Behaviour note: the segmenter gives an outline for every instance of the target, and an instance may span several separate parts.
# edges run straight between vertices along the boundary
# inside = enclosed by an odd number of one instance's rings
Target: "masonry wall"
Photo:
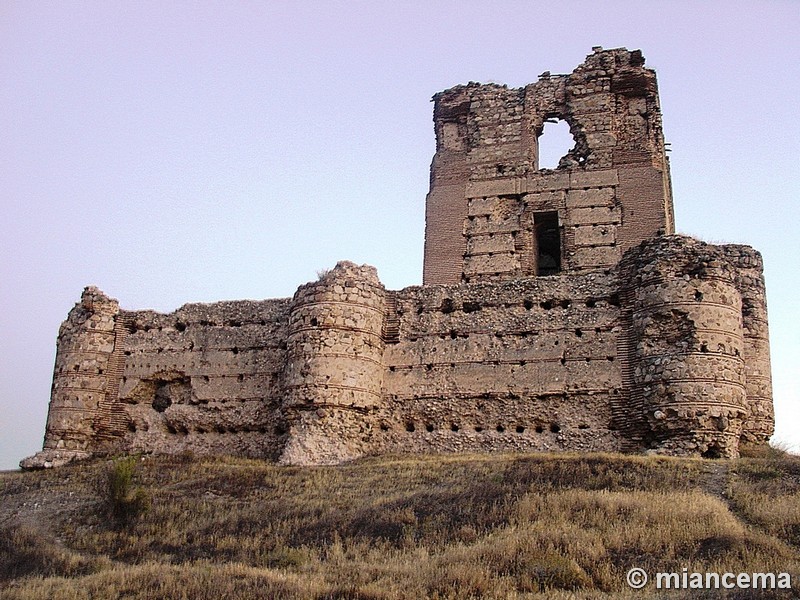
[[[645,67],[640,51],[598,49],[569,75],[542,74],[537,82],[516,90],[495,84],[458,86],[435,95],[434,121],[437,134],[437,151],[431,167],[431,189],[427,202],[424,284],[448,284],[463,281],[495,281],[540,274],[535,229],[536,212],[557,212],[562,272],[604,272],[617,263],[625,251],[651,236],[674,231],[668,161],[666,157],[655,73]],[[556,169],[539,169],[538,141],[546,122],[560,118],[569,124],[575,143]]]
[[[125,360],[119,392],[119,403],[127,418],[126,430],[122,434],[124,447],[131,451],[223,453],[254,457],[276,458],[288,429],[280,407],[283,398],[282,376],[286,358],[286,346],[289,300],[223,302],[211,304],[189,304],[168,315],[145,311],[127,313],[128,331],[125,342]]]
[[[563,273],[607,272],[620,260],[623,248],[619,241],[622,218],[622,208],[618,199],[619,177],[616,168],[589,172],[541,172],[523,179],[474,182],[467,187],[467,214],[464,226],[466,249],[463,261],[463,280],[468,281],[498,281],[538,275],[535,213],[558,212],[561,246],[560,265]]]
[[[617,450],[620,443],[611,423],[611,405],[622,397],[621,373],[617,355],[619,305],[614,278],[594,275],[572,277],[532,278],[497,284],[470,284],[408,288],[397,293],[399,342],[386,345],[384,390],[387,408],[379,422],[378,444],[387,451],[574,450]]]
[[[742,299],[735,286],[736,272],[720,248],[673,235],[644,243],[640,251],[627,256],[623,268],[630,276],[629,284],[632,294],[630,334],[635,342],[635,367],[632,384],[641,400],[638,410],[647,423],[646,446],[673,454],[702,454],[709,457],[736,456],[743,425],[747,417],[747,408],[744,366],[746,359],[742,329]]]
[[[236,455],[274,459],[286,464],[331,464],[369,454],[418,452],[603,450],[736,457],[740,443],[764,444],[772,432],[768,340],[760,256],[747,246],[715,246],[682,236],[660,236],[629,250],[609,273],[591,273],[385,290],[372,267],[343,262],[318,280],[300,287],[293,299],[189,304],[174,312],[125,311],[95,288],[88,288],[61,328],[44,451],[24,464],[35,467],[107,452],[129,451]]]
[[[97,443],[95,425],[99,409],[109,395],[113,398],[115,386],[109,386],[109,372],[115,348],[115,326],[120,307],[116,301],[107,297],[95,287],[87,287],[61,327],[59,332],[44,445],[45,450],[87,453],[94,449]]]
[[[286,464],[335,464],[370,452],[372,425],[376,411],[384,406],[383,389],[384,363],[384,327],[386,319],[385,290],[374,267],[342,261],[318,280],[300,287],[293,298],[289,317],[288,350],[283,383],[283,409],[290,426],[288,440],[279,460]]]
[[[766,444],[774,431],[774,411],[772,397],[771,373],[766,295],[763,271],[763,260],[759,252],[748,246],[735,244],[720,246],[727,259],[734,269],[734,283],[741,297],[742,309],[742,325],[745,381],[747,404],[747,416],[742,433],[742,442],[746,444]]]

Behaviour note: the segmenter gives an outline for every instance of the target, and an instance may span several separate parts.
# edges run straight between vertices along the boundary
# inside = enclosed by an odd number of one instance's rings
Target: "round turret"
[[[634,345],[633,391],[640,403],[647,426],[644,441],[650,448],[675,454],[698,454],[708,457],[732,457],[738,455],[738,444],[746,412],[744,349],[742,326],[742,300],[736,286],[736,271],[720,248],[681,236],[667,236],[643,243],[626,258],[627,272],[633,274],[628,286],[632,293],[632,338]]]
[[[745,372],[748,415],[742,431],[741,442],[752,444],[766,444],[774,431],[774,412],[773,408],[766,294],[763,275],[763,263],[761,255],[751,247],[739,245],[726,245],[722,246],[729,260],[736,268],[737,276],[736,283],[742,298],[742,316],[745,364]]]
[[[381,403],[383,342],[382,333],[384,314],[384,289],[374,268],[366,266],[360,267],[350,262],[340,262],[334,269],[321,276],[319,280],[302,286],[295,294],[290,316],[284,385],[287,391],[286,405],[338,406],[364,408],[376,407]]]
[[[281,462],[293,464],[333,463],[360,455],[364,415],[382,404],[384,342],[382,336],[385,308],[385,291],[373,267],[356,265],[349,262],[340,262],[332,270],[321,275],[319,280],[300,287],[294,297],[290,314],[284,382],[285,396],[284,407],[288,412],[291,425],[290,440],[282,455]]]
[[[114,350],[115,336],[114,327],[119,308],[118,301],[108,297],[95,287],[86,287],[80,301],[71,311],[59,331],[52,391],[45,436],[44,450],[57,450],[86,451],[92,443],[94,436],[94,423],[98,408],[106,393],[109,358]]]

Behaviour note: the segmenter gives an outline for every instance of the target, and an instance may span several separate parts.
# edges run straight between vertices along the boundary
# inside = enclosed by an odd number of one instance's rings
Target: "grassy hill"
[[[56,598],[61,599],[118,598],[164,599],[277,598],[387,600],[406,598],[797,598],[800,591],[800,459],[773,452],[767,457],[719,461],[611,455],[471,455],[373,458],[337,467],[287,468],[256,461],[229,458],[153,457],[97,461],[50,471],[0,474],[0,599]],[[722,592],[657,591],[652,583],[640,591],[631,591],[624,577],[632,566],[655,572],[791,572],[795,593],[744,590],[723,596]]]

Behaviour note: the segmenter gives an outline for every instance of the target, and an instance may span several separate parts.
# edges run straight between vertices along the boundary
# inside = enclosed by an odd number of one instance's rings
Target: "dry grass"
[[[337,467],[289,468],[240,459],[148,458],[140,461],[133,481],[151,497],[151,509],[123,529],[108,520],[98,488],[109,465],[99,461],[51,472],[1,475],[0,598],[288,598],[389,600],[405,598],[647,598],[626,588],[624,575],[633,565],[653,571],[790,571],[800,583],[800,463],[785,456],[716,462],[602,455],[512,455],[379,458]],[[723,498],[709,482],[709,464],[727,473]]]
[[[730,489],[730,505],[743,520],[770,534],[800,549],[800,458],[781,453],[770,453],[766,459],[742,459],[737,466],[737,475]]]

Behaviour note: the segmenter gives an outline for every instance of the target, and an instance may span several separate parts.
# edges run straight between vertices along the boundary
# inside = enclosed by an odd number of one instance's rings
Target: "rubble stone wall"
[[[124,435],[124,446],[131,451],[145,451],[213,453],[233,453],[245,456],[276,458],[287,427],[280,408],[283,393],[282,375],[286,359],[286,346],[289,300],[223,302],[212,304],[189,304],[170,314],[142,311],[129,313],[129,331],[125,343],[125,365],[120,386],[119,401],[128,419],[128,428]]]
[[[562,272],[604,272],[617,263],[626,250],[655,235],[674,232],[668,161],[665,152],[655,72],[646,68],[640,51],[597,49],[569,75],[542,74],[537,82],[515,89],[495,84],[458,86],[435,95],[434,121],[437,134],[437,151],[431,167],[431,189],[427,204],[424,284],[450,284],[465,281],[495,281],[538,274],[534,212],[555,211],[558,216]],[[539,169],[538,142],[546,122],[558,119],[568,122],[576,145],[563,157],[557,169]]]
[[[289,317],[288,352],[283,381],[283,406],[290,425],[289,439],[281,457],[281,462],[293,464],[326,464],[337,463],[367,453],[369,416],[382,406],[385,305],[385,291],[373,267],[341,262],[335,268],[321,276],[319,280],[300,287],[294,296]]]
[[[44,449],[85,452],[92,449],[96,435],[94,425],[101,403],[105,398],[108,382],[109,362],[115,347],[114,324],[119,311],[118,303],[104,295],[96,287],[87,287],[80,301],[70,312],[59,331],[50,402],[45,436]]]
[[[714,457],[737,455],[740,443],[765,443],[772,431],[766,314],[759,254],[746,246],[715,246],[682,236],[661,236],[628,251],[610,274],[594,273],[384,290],[373,268],[342,262],[318,280],[300,287],[293,299],[190,304],[170,314],[124,311],[95,288],[88,288],[61,328],[45,450],[75,458],[106,451],[184,452],[264,457],[290,464],[329,464],[380,452],[445,452],[511,450],[569,450],[646,451]],[[116,377],[113,364],[117,355],[125,357]]]
[[[622,395],[621,375],[617,357],[619,302],[614,278],[594,274],[574,277],[529,278],[497,284],[486,283],[408,288],[396,294],[400,326],[399,342],[385,347],[385,391],[388,408],[378,426],[391,450],[413,449],[417,451],[538,450],[618,450],[617,434],[611,430],[611,403]]]
[[[759,252],[748,246],[729,244],[720,247],[734,270],[734,283],[738,292],[741,296],[744,367],[747,404],[747,416],[742,432],[743,443],[766,444],[774,431],[774,413],[772,396],[770,353],[765,283],[763,273],[763,260]]]
[[[636,345],[633,385],[642,401],[640,410],[647,423],[646,446],[676,454],[702,454],[710,457],[735,456],[747,412],[745,365],[746,356],[742,328],[742,299],[736,288],[736,270],[720,248],[684,238],[664,237],[644,244],[641,252],[629,254],[623,267],[633,278],[628,284],[632,291],[632,335]]]

